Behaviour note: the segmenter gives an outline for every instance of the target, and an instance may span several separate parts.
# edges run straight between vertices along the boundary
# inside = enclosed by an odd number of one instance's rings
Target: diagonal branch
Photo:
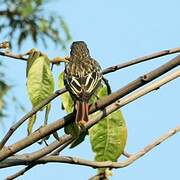
[[[25,115],[16,123],[12,126],[2,140],[0,144],[0,149],[2,149],[5,144],[10,137],[17,128],[30,117],[38,111],[44,106],[46,105],[61,94],[65,92],[66,91],[65,88],[64,89],[58,90],[53,94],[39,104],[35,107],[29,112]]]
[[[175,72],[152,84],[146,87],[145,87],[138,91],[133,93],[130,95],[118,101],[117,101],[110,105],[105,108],[104,110],[100,111],[96,117],[92,119],[87,123],[86,122],[85,128],[89,128],[106,116],[116,110],[123,106],[152,91],[157,89],[161,86],[180,76],[180,72],[179,70]],[[18,142],[12,145],[1,150],[0,155],[1,160],[3,160],[31,144],[36,141],[34,140],[40,137],[38,136],[42,136],[46,131],[47,134],[47,130],[45,130],[45,126],[44,128],[40,129],[29,136]],[[28,159],[32,162],[32,161],[37,159],[48,154],[57,148],[64,143],[68,141],[73,138],[72,135],[65,135],[58,140],[60,141],[55,141],[47,147],[46,147],[41,150],[37,151],[30,155],[27,155]]]
[[[90,112],[95,112],[95,111],[103,108],[109,104],[110,104],[119,99],[130,93],[155,79],[158,77],[159,77],[172,69],[180,65],[180,55],[178,55],[170,61],[150,72],[141,76],[135,80],[128,84],[122,88],[111,94],[110,95],[103,98],[95,103],[95,105],[92,105],[90,109]]]
[[[27,166],[14,174],[6,178],[6,180],[11,180],[16,178],[22,175],[24,175],[24,173],[25,173],[31,169],[38,164],[35,162],[33,162]],[[73,140],[69,140],[71,141],[68,141],[65,143],[52,153],[49,155],[54,156],[58,156],[60,152],[70,144]]]
[[[176,71],[168,76],[144,88],[143,88],[137,92],[136,92],[131,95],[127,97],[127,99],[124,104],[127,104],[127,100],[129,100],[130,103],[134,97],[134,100],[137,99],[138,95],[140,97],[143,95],[147,94],[147,93],[157,89],[161,86],[180,76],[180,71]],[[13,179],[24,174],[27,171],[37,165],[36,161],[34,162],[32,162],[32,157],[34,153],[35,155],[34,160],[36,159],[37,161],[38,157],[38,153],[40,154],[39,159],[44,154],[44,155],[48,154],[48,149],[49,151],[49,152],[53,150],[48,148],[50,147],[46,147],[46,151],[43,147],[43,149],[31,154],[29,157],[29,155],[25,155],[27,159],[25,160],[27,161],[31,161],[31,162],[28,166],[14,174],[8,177],[7,179]],[[126,162],[130,163],[134,162],[137,158],[139,158],[146,153],[152,148],[155,146],[153,145],[158,145],[159,143],[159,141],[158,140],[158,144],[154,143],[155,144],[150,145],[143,150],[145,151],[140,151],[140,152],[130,156],[129,154],[125,153],[126,157],[128,157],[128,159]],[[59,148],[54,152],[49,155],[55,155],[57,150],[58,152],[64,149],[73,139],[73,138],[70,139],[65,141],[65,143]],[[167,134],[167,136],[162,136],[165,138],[161,138],[159,139],[164,140],[171,135],[171,134]],[[124,105],[123,104],[121,100],[121,105],[119,101],[118,104],[120,106]],[[178,131],[170,131],[172,134],[177,132]],[[41,153],[45,150],[45,154],[44,151],[43,154]],[[50,148],[52,145],[51,143]],[[126,99],[125,97],[124,99]],[[30,157],[31,155],[31,159]]]
[[[107,68],[102,71],[104,75],[105,74],[109,74],[108,73],[116,71],[121,69],[127,67],[140,63],[154,59],[160,57],[167,55],[168,55],[180,52],[180,47],[176,48],[174,48],[167,50],[165,50],[157,52],[144,56],[134,59],[131,60],[121,64],[117,65]]]
[[[23,117],[14,125],[11,127],[3,139],[0,143],[0,150],[1,150],[10,137],[20,125],[24,122],[30,117],[55,98],[59,95],[67,91],[65,90],[67,89],[63,89],[58,91],[60,91],[61,92],[56,91],[54,94],[44,101],[38,105]],[[139,58],[114,66],[107,68],[102,71],[103,74],[106,74],[132,65],[162,56],[171,54],[175,53],[180,52],[180,48],[173,48],[175,49],[171,49],[162,51],[145,56]],[[127,92],[125,91],[126,87],[123,88],[119,90],[121,95],[120,96],[114,95],[118,97],[114,99],[113,93],[106,101],[105,101],[101,103],[101,101],[93,106],[91,107],[90,112],[94,112],[96,109],[100,109],[106,106],[107,102],[107,101],[111,100],[114,101],[125,95],[126,95]],[[13,57],[17,59],[21,59],[22,55],[14,55],[8,52],[0,52],[0,56],[1,55],[5,56],[8,55],[8,57]],[[131,82],[133,83],[126,86],[130,86],[132,85],[131,90],[132,91],[138,88],[137,84],[139,80],[137,78],[137,82]],[[145,82],[145,78],[141,80],[141,76],[140,79],[140,80]],[[22,60],[26,60],[28,59],[24,59]],[[149,81],[147,80],[146,79],[147,82],[146,83]],[[124,90],[124,94],[123,92]]]
[[[21,150],[34,143],[40,139],[56,131],[64,126],[67,121],[69,122],[72,121],[72,113],[64,118],[54,122],[50,124],[45,127],[41,128],[27,137],[17,142],[10,146],[3,148],[0,152],[0,160],[2,160]],[[171,67],[176,67],[180,62],[180,56],[178,56],[172,60],[164,65],[149,73],[145,75],[146,80],[150,77],[150,80],[154,79],[154,78],[159,76],[163,73],[161,72],[166,72],[168,71],[167,67],[171,69],[173,68]],[[110,109],[110,108],[113,104],[112,105],[105,108],[100,114],[97,118],[99,120],[103,117],[104,117],[109,113],[114,112],[108,109]],[[142,81],[142,78],[138,78],[139,81],[142,85],[146,84],[148,82],[146,81]],[[128,93],[128,87],[129,89],[130,93],[132,89],[132,85],[130,86],[126,86],[127,95]],[[90,125],[93,125],[93,120],[92,120],[87,123],[87,127],[90,127]],[[114,103],[114,108],[118,108],[117,103],[118,102]],[[110,103],[108,101],[106,105],[111,104],[111,100]],[[114,96],[115,100],[117,99],[116,95],[115,97]],[[138,84],[137,89],[139,86],[139,82]],[[122,101],[122,99],[120,102],[121,105]],[[122,94],[118,94],[117,96],[118,96]],[[124,94],[124,91],[121,92]],[[97,122],[96,120],[95,124]],[[109,97],[108,95],[107,98]]]
[[[127,166],[131,164],[143,156],[158,145],[165,141],[166,140],[180,131],[180,125],[170,130],[166,133],[161,136],[150,144],[144,147],[143,149],[136,153],[132,155],[127,159],[121,162],[109,162],[111,161],[99,162],[91,161],[83,159],[67,156],[49,156],[43,157],[36,161],[35,163],[38,164],[43,164],[53,162],[60,163],[64,163],[80,165],[87,166],[94,168],[122,168]],[[30,163],[26,156],[22,155],[15,155],[5,160],[0,164],[0,168],[2,168],[20,165],[25,165],[29,163]]]

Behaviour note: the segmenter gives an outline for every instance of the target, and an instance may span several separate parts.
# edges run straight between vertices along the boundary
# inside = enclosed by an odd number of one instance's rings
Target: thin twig
[[[27,61],[27,58],[24,58],[23,55],[19,54],[15,54],[9,51],[4,51],[6,52],[0,52],[0,55],[3,56],[9,57],[15,59],[26,61]]]
[[[131,102],[143,96],[152,91],[159,89],[160,87],[173,80],[180,77],[180,70],[178,70],[170,74],[158,81],[146,86],[146,87],[140,89],[135,92],[132,93],[126,97],[122,98],[123,99],[118,100],[105,108],[106,109],[102,110],[97,114],[95,118],[91,119],[90,121],[86,123],[86,127],[88,127],[88,128],[92,126],[102,119],[103,118],[109,114],[130,103]]]
[[[72,143],[74,139],[70,139],[70,140],[66,142],[61,146],[51,153],[50,155],[54,155],[55,156],[59,155],[61,151],[65,149],[68,145]]]
[[[105,74],[116,71],[117,70],[130,66],[136,64],[147,61],[163,56],[172,54],[180,52],[180,47],[176,47],[178,48],[174,48],[166,50],[161,51],[144,56],[134,59],[131,60],[127,62],[117,65],[107,68],[103,70],[103,74]],[[24,58],[23,56],[28,53],[22,54],[15,54],[12,52],[9,51],[5,52],[0,52],[1,57],[2,56],[5,56],[16,59],[27,61],[27,58]],[[67,57],[61,58],[63,57],[56,57],[51,60],[51,63],[55,64],[59,64],[61,62],[68,62],[69,58],[69,57],[65,56]]]
[[[136,153],[132,155],[127,159],[121,162],[110,162],[112,161],[98,162],[92,161],[79,158],[67,156],[49,156],[43,157],[34,162],[37,164],[43,164],[52,162],[61,163],[73,164],[87,166],[94,168],[121,168],[126,167],[131,164],[135,161],[137,160],[147,153],[158,145],[159,145],[166,140],[180,131],[180,125],[178,125],[178,126],[170,130],[155,140],[150,144],[144,147],[143,149]],[[25,165],[29,163],[29,161],[27,157],[23,155],[15,155],[5,160],[0,164],[0,168],[2,168],[20,165]]]
[[[121,64],[117,65],[107,68],[102,71],[103,73],[104,74],[105,74],[116,71],[129,66],[137,64],[143,62],[147,61],[160,57],[167,55],[168,55],[180,52],[180,47],[176,48],[174,48],[167,50],[165,50],[154,53],[144,56],[134,59],[131,60]]]
[[[128,158],[132,155],[128,153],[129,152],[123,151],[123,155]]]
[[[24,54],[15,54],[9,50],[7,51],[3,51],[5,52],[0,51],[0,55],[3,56],[19,60],[27,61],[29,59],[23,56],[27,56],[30,51]],[[56,57],[51,60],[49,61],[53,64],[60,64],[62,62],[68,62],[68,59],[70,58],[66,57],[61,58],[63,57]],[[3,48],[5,48],[5,45],[3,44],[2,43],[2,47],[1,46],[0,44],[0,48]]]
[[[38,164],[33,163],[29,165],[17,172],[12,175],[8,176],[5,180],[12,180],[22,175],[26,172],[28,171],[36,165]]]

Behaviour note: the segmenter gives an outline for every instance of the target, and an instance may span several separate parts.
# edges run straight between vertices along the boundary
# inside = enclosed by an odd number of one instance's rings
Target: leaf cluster
[[[54,44],[58,45],[58,44],[65,48],[67,41],[71,40],[71,36],[68,27],[66,23],[62,17],[57,15],[53,12],[54,13],[49,13],[45,12],[45,5],[47,5],[48,1],[38,0],[0,0],[1,5],[0,10],[0,32],[6,32],[4,38],[8,38],[10,42],[16,37],[18,46],[21,47],[22,43],[29,37],[31,38],[34,43],[38,43],[40,39],[46,48],[47,46],[47,39],[50,39]],[[64,37],[60,36],[60,32],[64,32]]]

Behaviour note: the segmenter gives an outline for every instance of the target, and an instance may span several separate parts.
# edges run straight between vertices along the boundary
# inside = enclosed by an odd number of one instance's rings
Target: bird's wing
[[[101,77],[102,76],[100,72],[94,71],[84,76],[80,76],[82,77],[76,76],[66,76],[65,79],[65,83],[67,83],[67,87],[73,95],[75,95],[78,99],[88,101],[91,96],[97,88],[98,87],[100,83]]]

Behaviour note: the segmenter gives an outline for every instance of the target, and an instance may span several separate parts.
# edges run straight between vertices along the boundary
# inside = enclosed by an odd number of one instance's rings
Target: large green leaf
[[[45,56],[41,56],[39,57],[40,56],[35,53],[35,56],[32,56],[32,59],[30,59],[30,63],[28,65],[27,69],[27,73],[28,77],[27,78],[27,86],[29,97],[31,101],[33,107],[34,107],[50,96],[53,93],[54,89],[54,81],[51,69],[50,68],[50,63],[49,59]],[[32,131],[32,129],[36,119],[36,116],[34,116],[29,119],[28,128],[28,133],[29,135]],[[49,103],[46,107],[45,118],[45,124],[47,124],[48,115],[50,110],[50,105]]]
[[[120,110],[117,110],[109,115],[91,128],[90,129],[89,131],[90,139],[93,151],[96,153],[96,158],[95,156],[96,161],[117,161],[117,160],[122,153],[124,149],[126,142],[127,135],[127,131],[124,119]]]
[[[41,102],[52,94],[54,90],[54,81],[52,73],[50,68],[50,64],[49,59],[45,56],[40,56],[35,60],[28,71],[28,76],[27,83],[28,93],[33,107],[40,103]]]
[[[92,148],[92,149],[95,153],[95,160],[98,161],[117,161],[117,160],[123,152],[123,151],[125,147],[127,136],[127,131],[125,121],[120,110],[117,110],[109,115],[105,118],[89,129],[90,140]],[[100,97],[105,96],[107,93],[107,89],[108,88],[104,87],[99,90],[99,91],[97,95]],[[91,117],[95,117],[96,116],[98,112],[92,114]],[[101,168],[103,169],[100,169],[100,172],[105,172],[105,168]]]
[[[38,51],[35,49],[31,49],[29,53],[29,56],[27,61],[26,74],[26,78],[28,75],[28,73],[32,65],[36,59],[42,55],[40,51]]]

